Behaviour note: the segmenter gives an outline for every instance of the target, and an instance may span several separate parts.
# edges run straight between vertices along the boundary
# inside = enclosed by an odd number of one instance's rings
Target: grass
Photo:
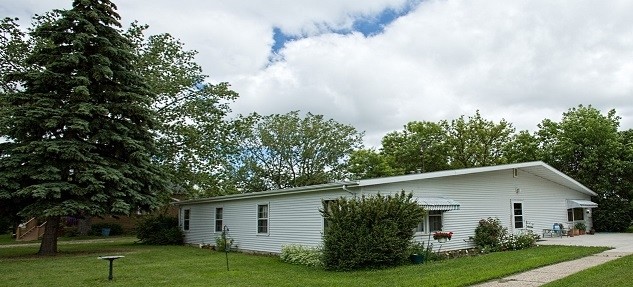
[[[17,241],[13,239],[11,234],[0,234],[0,246],[5,245],[19,245],[40,243],[41,241],[42,240],[22,241]],[[64,237],[58,238],[59,242],[72,241],[92,240],[99,239],[104,239],[104,237],[102,236],[81,236],[77,237]],[[117,238],[117,236],[114,236],[110,238]]]
[[[10,236],[12,235],[8,233],[6,234],[0,234],[0,245],[7,244],[15,244],[16,241]]]
[[[230,271],[226,271],[226,261],[224,253],[184,246],[147,246],[134,244],[135,237],[119,237],[91,243],[69,242],[60,243],[58,256],[41,258],[34,256],[39,246],[20,246],[0,249],[0,282],[9,286],[213,286],[419,286],[464,286],[494,279],[542,266],[590,255],[602,251],[607,248],[591,247],[544,246],[518,251],[504,252],[440,261],[419,265],[409,265],[386,269],[348,272],[334,272],[283,263],[276,257],[229,253]],[[114,279],[111,283],[107,279],[107,261],[96,259],[101,255],[125,255],[122,259],[114,262]]]
[[[633,279],[633,275],[631,275],[631,270],[633,270],[633,255],[629,255],[579,272],[545,285],[543,285],[548,287],[569,286],[630,286]]]

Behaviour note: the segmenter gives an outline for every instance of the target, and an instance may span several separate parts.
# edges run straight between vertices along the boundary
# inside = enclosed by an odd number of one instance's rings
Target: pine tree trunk
[[[39,251],[37,255],[46,256],[52,256],[57,254],[57,235],[60,223],[61,220],[59,216],[54,216],[52,217],[47,217],[46,220],[45,229]]]

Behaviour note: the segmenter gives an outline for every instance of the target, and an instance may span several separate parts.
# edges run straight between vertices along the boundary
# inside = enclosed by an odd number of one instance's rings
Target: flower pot
[[[102,228],[101,232],[102,234],[102,236],[109,236],[110,234],[111,229],[109,228]]]
[[[425,258],[423,254],[412,254],[411,256],[410,254],[410,259],[413,264],[419,264],[424,263],[424,260]]]
[[[438,238],[437,240],[439,243],[443,243],[447,242],[447,238],[441,237],[443,238]]]

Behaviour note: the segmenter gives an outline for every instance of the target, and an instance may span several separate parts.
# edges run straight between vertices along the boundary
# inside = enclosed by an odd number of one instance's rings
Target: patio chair
[[[565,228],[563,224],[561,223],[559,223],[560,228],[561,232],[561,237],[564,236],[570,236],[571,232],[571,228]]]
[[[552,236],[555,236],[562,237],[562,225],[558,223],[554,223],[553,225],[552,232]]]

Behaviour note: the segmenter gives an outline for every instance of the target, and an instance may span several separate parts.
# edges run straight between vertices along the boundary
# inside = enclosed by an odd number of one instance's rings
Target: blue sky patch
[[[373,15],[363,15],[355,19],[351,29],[333,30],[328,31],[329,33],[333,33],[345,35],[355,32],[361,33],[366,37],[370,37],[382,33],[384,28],[400,17],[406,15],[414,9],[421,1],[417,0],[411,0],[406,3],[402,9],[398,10],[391,8],[384,9],[380,13]],[[274,43],[272,47],[272,54],[277,55],[287,42],[306,37],[305,35],[291,35],[285,34],[279,27],[273,27],[273,37]]]

